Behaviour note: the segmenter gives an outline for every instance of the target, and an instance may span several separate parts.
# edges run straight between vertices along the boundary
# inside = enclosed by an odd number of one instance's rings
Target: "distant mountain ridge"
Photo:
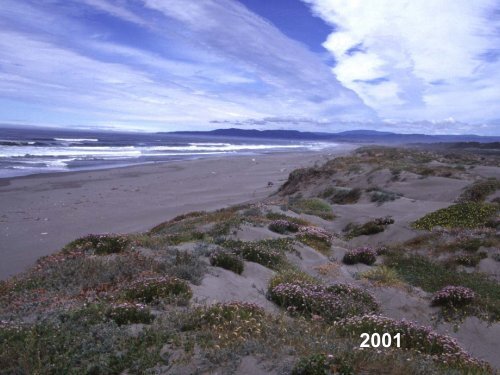
[[[211,136],[249,138],[295,140],[309,140],[347,142],[362,143],[425,143],[448,142],[478,142],[482,143],[491,142],[500,142],[500,136],[457,135],[437,135],[415,134],[404,134],[371,130],[354,130],[335,133],[311,132],[303,132],[295,130],[264,130],[230,128],[226,129],[218,129],[210,131],[191,131],[161,132],[161,134]]]

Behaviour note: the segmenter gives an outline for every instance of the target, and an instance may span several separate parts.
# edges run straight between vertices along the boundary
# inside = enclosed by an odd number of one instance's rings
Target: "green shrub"
[[[311,224],[306,220],[301,218],[289,216],[284,214],[274,212],[270,212],[266,214],[266,218],[270,220],[285,220],[289,222],[297,224],[299,226],[307,226]]]
[[[435,262],[430,260],[425,257],[418,255],[405,254],[397,252],[391,252],[386,255],[385,261],[387,266],[394,269],[400,277],[410,284],[421,288],[425,291],[433,293],[449,285],[460,285],[468,288],[474,291],[478,297],[476,305],[477,309],[485,311],[489,316],[490,319],[496,321],[500,320],[500,284],[483,273],[471,272],[472,273],[457,271],[448,265]]]
[[[152,278],[139,280],[128,286],[123,293],[123,297],[128,300],[137,301],[145,303],[150,303],[158,300],[167,298],[168,299],[189,300],[193,294],[188,284],[184,281],[174,277],[160,277],[158,278]]]
[[[439,226],[451,228],[459,227],[466,228],[476,228],[485,225],[492,216],[497,212],[498,208],[492,204],[476,203],[459,203],[436,211],[428,214],[413,223],[414,228],[424,230],[431,230],[434,226]]]
[[[67,374],[71,375],[88,374],[110,374],[131,373],[142,374],[158,364],[161,360],[159,353],[162,346],[167,340],[170,333],[159,330],[146,329],[137,335],[133,337],[125,333],[123,329],[111,321],[85,320],[74,319],[70,318],[60,322],[42,321],[32,325],[5,325],[0,322],[0,374]]]
[[[254,304],[242,302],[230,302],[228,303],[219,303],[206,307],[202,307],[195,310],[186,316],[185,322],[181,328],[184,331],[188,331],[204,329],[210,331],[206,334],[217,338],[217,347],[229,347],[232,351],[237,344],[247,342],[251,339],[267,334],[262,328],[262,323],[267,317],[264,310],[259,306]]]
[[[372,248],[368,247],[355,248],[357,249],[347,251],[344,256],[342,262],[348,265],[351,265],[359,263],[362,263],[367,265],[371,265],[375,263],[376,259],[376,252]]]
[[[349,223],[343,230],[346,234],[346,238],[349,239],[363,235],[371,235],[379,233],[385,231],[386,227],[394,223],[394,219],[390,217],[383,218],[378,218],[367,222],[363,224],[359,224]]]
[[[349,375],[354,375],[355,373],[351,365],[341,357],[323,354],[314,354],[309,356],[301,358],[295,365],[292,371],[292,375],[328,375],[332,374]]]
[[[268,294],[270,294],[273,288],[280,284],[290,283],[293,284],[302,285],[306,284],[310,285],[315,284],[320,284],[319,280],[308,274],[302,271],[295,269],[287,269],[279,272],[270,279],[268,286]]]
[[[378,188],[371,188],[366,191],[371,193],[370,198],[371,202],[375,202],[379,205],[381,205],[386,202],[393,201],[401,197],[401,195],[400,194],[388,191]]]
[[[212,266],[219,267],[229,270],[237,274],[241,274],[244,269],[244,263],[240,257],[232,253],[224,251],[217,251],[212,253],[210,257],[210,262]]]
[[[287,234],[285,233],[291,232],[296,233],[299,229],[299,225],[293,222],[286,220],[278,219],[280,220],[275,220],[270,223],[268,227],[271,231],[282,234]]]
[[[404,320],[399,321],[380,316],[370,315],[360,317],[356,316],[346,318],[335,323],[336,330],[340,335],[359,338],[362,333],[366,333],[370,335],[374,333],[382,334],[387,333],[392,337],[399,333],[400,337],[400,350],[409,350],[432,356],[433,359],[446,366],[454,367],[463,370],[463,373],[491,373],[491,367],[486,363],[473,358],[462,349],[455,340],[447,336],[441,335],[433,332],[431,328],[417,325],[411,322]]]
[[[500,182],[496,179],[488,179],[490,180],[475,181],[472,185],[468,186],[460,196],[457,201],[461,203],[472,202],[483,202],[489,195],[493,193],[498,189],[500,189]]]
[[[329,255],[331,248],[333,235],[321,228],[312,226],[308,226],[306,227],[301,227],[298,234],[296,238],[301,242],[308,246],[313,248],[326,255]]]
[[[64,247],[64,251],[67,252],[74,250],[92,251],[98,255],[105,255],[123,252],[129,243],[127,237],[119,235],[97,235],[91,234],[73,241]]]
[[[474,267],[478,265],[481,260],[487,257],[486,253],[480,252],[482,253],[471,254],[467,254],[459,255],[454,258],[454,261],[458,264],[469,267]]]
[[[331,207],[328,203],[321,199],[315,198],[311,198],[309,199],[294,199],[290,201],[290,209],[298,213],[303,213],[311,215],[317,216],[326,220],[333,220],[334,218]]]
[[[352,286],[344,284],[339,284],[326,287],[326,286],[316,284],[294,283],[281,283],[272,288],[268,294],[268,297],[279,306],[286,308],[289,313],[298,313],[307,317],[313,317],[318,316],[328,322],[332,322],[347,316],[368,314],[378,311],[378,305],[370,294],[362,290]]]
[[[432,305],[436,306],[457,307],[462,307],[470,304],[476,300],[476,294],[469,288],[464,287],[460,286],[446,286],[434,294],[432,298]]]
[[[286,238],[281,238],[277,239],[273,239],[250,242],[248,242],[237,240],[226,240],[220,243],[221,246],[240,256],[245,260],[257,263],[272,269],[277,269],[287,262],[283,252],[290,251],[294,251],[292,246],[293,240]]]
[[[352,204],[357,203],[361,196],[361,189],[357,188],[350,189],[348,188],[342,188],[338,187],[336,188],[329,188],[324,191],[321,195],[322,198],[328,198],[331,203],[344,205],[345,204]]]
[[[106,313],[107,317],[113,321],[120,326],[122,325],[135,324],[141,323],[144,324],[150,324],[154,319],[154,317],[146,306],[140,304],[122,303],[123,304],[115,305],[111,306]]]

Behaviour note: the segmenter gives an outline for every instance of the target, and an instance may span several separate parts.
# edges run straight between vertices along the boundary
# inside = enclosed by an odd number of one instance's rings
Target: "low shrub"
[[[470,267],[474,267],[478,265],[481,260],[487,257],[487,254],[480,252],[481,253],[471,254],[465,254],[459,255],[454,258],[455,263],[465,266]]]
[[[145,303],[149,303],[154,302],[160,299],[172,299],[182,301],[189,300],[193,294],[188,284],[184,281],[174,277],[159,277],[157,278],[149,278],[136,281],[127,287],[123,292],[123,297],[128,300],[137,301]]]
[[[334,321],[347,316],[364,314],[377,311],[378,305],[370,294],[359,289],[348,285],[340,284],[327,287],[322,285],[301,283],[283,283],[277,285],[270,291],[269,298],[278,305],[285,308],[291,313],[298,313],[307,317],[313,317],[318,316],[328,322]]]
[[[328,375],[332,374],[351,375],[355,374],[353,367],[346,360],[341,357],[323,354],[314,354],[309,356],[301,358],[295,365],[291,373],[293,375]]]
[[[94,254],[101,255],[106,255],[123,252],[127,247],[129,241],[126,236],[103,234],[97,235],[91,234],[73,241],[66,245],[64,249],[65,253],[74,250],[93,251]]]
[[[233,347],[235,343],[248,341],[247,340],[266,333],[262,328],[262,321],[266,316],[265,311],[259,306],[254,304],[243,302],[231,302],[227,303],[219,303],[206,307],[197,308],[193,313],[189,314],[182,327],[182,331],[190,331],[205,328],[210,330],[210,334],[217,337],[219,347],[224,346]]]
[[[351,239],[363,235],[371,235],[379,233],[384,231],[388,225],[394,224],[394,220],[390,217],[385,217],[383,218],[377,218],[375,219],[360,225],[352,223],[349,224],[344,228],[344,232],[347,232],[346,237],[347,239]]]
[[[475,301],[476,295],[473,290],[465,287],[459,286],[446,286],[434,294],[432,298],[432,305],[435,306],[462,307],[470,304]]]
[[[250,242],[248,242],[237,240],[225,240],[220,245],[235,254],[240,256],[245,260],[257,263],[272,269],[277,269],[285,263],[287,262],[283,252],[290,252],[294,251],[292,244],[293,244],[293,240],[286,238],[281,238],[277,239],[273,239]]]
[[[399,333],[400,335],[400,348],[403,350],[409,350],[428,355],[441,364],[461,369],[466,373],[491,373],[492,370],[488,364],[472,357],[461,348],[455,340],[447,336],[441,335],[433,332],[431,328],[417,325],[411,322],[403,320],[399,321],[384,317],[372,315],[360,316],[351,317],[335,322],[335,329],[341,335],[359,338],[360,333],[380,333],[378,334],[389,333],[392,337]]]
[[[291,222],[287,220],[279,219],[280,220],[275,220],[270,223],[268,227],[271,231],[282,234],[286,234],[287,232],[291,232],[296,233],[299,229],[299,225],[293,222]]]
[[[266,218],[270,220],[285,220],[296,224],[299,226],[306,226],[311,224],[308,221],[298,217],[294,217],[279,213],[274,212],[270,212],[266,214]]]
[[[333,215],[331,206],[323,200],[318,198],[312,198],[308,199],[294,199],[290,201],[290,209],[298,213],[302,213],[317,216],[326,220],[333,220],[335,216]]]
[[[327,189],[323,192],[321,196],[328,199],[331,203],[343,205],[348,204],[353,204],[357,203],[361,196],[362,191],[358,188],[348,189],[350,188],[342,188],[336,187],[338,188],[331,188]]]
[[[413,223],[413,228],[424,230],[430,230],[436,226],[440,226],[450,228],[460,227],[465,228],[476,228],[486,224],[491,217],[496,213],[498,209],[495,205],[482,203],[470,202],[472,203],[459,203],[430,213],[419,219]]]
[[[122,325],[135,324],[141,323],[144,324],[150,324],[154,320],[154,316],[146,306],[141,304],[123,303],[122,304],[114,305],[110,307],[106,313],[107,317],[112,320],[120,326]]]
[[[400,277],[410,284],[419,287],[428,292],[434,293],[449,285],[460,285],[471,289],[478,297],[474,305],[476,310],[487,312],[489,320],[498,321],[500,318],[500,284],[489,276],[483,273],[458,271],[447,264],[441,264],[419,255],[413,255],[394,251],[386,255],[385,262],[387,266],[394,269]]]
[[[463,203],[470,202],[483,202],[489,195],[493,193],[500,188],[500,181],[496,179],[488,179],[474,182],[474,183],[466,188],[457,200],[457,202]]]
[[[343,258],[343,263],[350,265],[361,263],[368,265],[374,264],[376,260],[376,254],[375,250],[369,247],[360,247],[362,248],[357,248],[353,250],[347,251]]]
[[[215,251],[210,256],[210,262],[212,266],[219,267],[229,270],[237,274],[241,274],[244,269],[244,263],[242,259],[237,255],[229,252],[223,251]]]
[[[401,195],[397,193],[392,192],[383,190],[378,188],[371,188],[366,191],[371,193],[370,198],[371,202],[377,203],[379,206],[386,202],[393,201],[401,197]]]
[[[301,227],[297,236],[297,239],[301,242],[321,252],[321,253],[328,254],[330,251],[333,236],[328,232],[321,228],[317,227],[308,226],[306,227]]]
[[[295,269],[286,269],[275,274],[270,280],[268,286],[268,295],[271,295],[272,290],[278,285],[288,283],[299,285],[315,285],[320,284],[319,280],[308,274],[302,271]]]

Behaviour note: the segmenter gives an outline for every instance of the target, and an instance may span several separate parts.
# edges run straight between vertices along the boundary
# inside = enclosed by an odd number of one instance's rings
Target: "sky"
[[[79,128],[115,129],[149,131],[202,130],[231,127],[259,129],[292,129],[329,132],[359,129],[394,131],[404,133],[500,135],[500,5],[497,0],[208,0],[0,0],[0,123]]]

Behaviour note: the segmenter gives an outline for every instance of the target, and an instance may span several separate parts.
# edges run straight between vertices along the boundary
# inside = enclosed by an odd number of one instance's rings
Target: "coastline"
[[[276,190],[293,169],[312,165],[322,160],[350,152],[359,146],[351,144],[341,144],[336,147],[318,151],[275,153],[249,156],[239,155],[190,160],[172,161],[96,170],[41,174],[0,179],[0,256],[2,260],[0,267],[0,279],[5,279],[27,269],[40,257],[56,252],[69,241],[90,233],[125,233],[145,231],[158,224],[183,213],[198,210],[211,210],[264,198]],[[272,187],[267,186],[268,182],[274,182]]]

